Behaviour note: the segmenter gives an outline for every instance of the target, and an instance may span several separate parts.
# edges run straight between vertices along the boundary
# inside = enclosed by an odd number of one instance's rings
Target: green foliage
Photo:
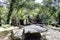
[[[15,18],[13,17],[20,19],[27,19],[28,14],[29,15],[33,18],[31,19],[34,19],[38,13],[40,17],[41,18],[43,23],[47,23],[51,24],[53,22],[57,22],[58,11],[57,7],[50,6],[52,5],[52,0],[44,0],[44,4],[42,5],[38,3],[36,4],[34,1],[34,0],[29,1],[31,0],[14,0],[13,6],[13,10],[12,13],[11,18]],[[2,17],[2,23],[5,23],[7,18],[8,12],[10,8],[8,4],[7,7],[4,11],[3,6],[1,10],[3,11],[1,13]],[[9,4],[11,1],[12,0],[8,0]],[[1,8],[1,7],[0,6],[0,8]],[[59,9],[60,9],[60,8],[59,7]]]
[[[26,0],[22,0],[22,2],[20,1],[16,2],[15,5],[15,6],[12,17],[15,17],[21,19],[26,19],[28,15],[35,16],[36,16],[36,15],[39,10],[37,5],[36,7],[36,5],[33,0],[33,3],[31,0],[30,2]],[[20,4],[19,5],[19,3],[20,3]]]

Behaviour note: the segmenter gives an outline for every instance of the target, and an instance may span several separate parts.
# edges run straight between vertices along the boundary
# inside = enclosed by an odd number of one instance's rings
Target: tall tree
[[[60,10],[59,10],[60,8],[59,4],[59,0],[58,1],[58,12],[59,12],[58,15],[58,23],[60,26]]]
[[[60,11],[58,14],[58,23],[60,26]]]
[[[15,0],[11,0],[10,7],[10,8],[7,18],[7,24],[9,24],[11,14],[12,14],[13,9],[13,5],[15,2]]]
[[[0,14],[0,27],[1,25],[1,12]]]
[[[0,26],[2,25],[1,22],[2,24],[1,19],[1,15],[3,6],[0,6]]]

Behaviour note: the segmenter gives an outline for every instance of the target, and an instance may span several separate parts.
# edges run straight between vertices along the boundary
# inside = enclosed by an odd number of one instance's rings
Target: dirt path
[[[11,33],[11,30],[15,29],[19,29],[16,27],[11,27],[6,29],[4,28],[0,28],[0,40],[11,40],[11,35],[10,37]]]
[[[48,27],[45,27],[49,29],[48,30],[46,33],[45,32],[47,40],[60,40],[60,32],[57,30],[52,29]]]
[[[60,31],[52,29],[47,26],[44,25],[44,27],[48,29],[47,33],[46,31],[45,33],[46,39],[49,40],[60,40]],[[11,40],[10,35],[6,35],[6,37],[2,40],[10,40],[10,38]]]

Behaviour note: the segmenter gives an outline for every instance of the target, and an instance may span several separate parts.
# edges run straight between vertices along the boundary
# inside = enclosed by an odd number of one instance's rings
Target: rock
[[[24,26],[24,28],[19,29],[16,31],[15,29],[16,33],[15,31],[14,38],[15,38],[19,40],[19,38],[22,39],[23,35],[25,36],[27,36],[23,38],[28,38],[28,34],[30,37],[33,37],[35,38],[36,36],[36,40],[37,40],[37,37],[39,37],[38,40],[41,38],[41,34],[39,33],[46,32],[47,29],[41,27],[37,25],[30,25],[28,26]],[[24,31],[25,35],[23,33],[23,29],[26,29]],[[31,39],[35,40],[33,38]],[[29,39],[24,39],[27,40]],[[29,32],[31,33],[28,33]],[[14,31],[14,30],[13,30],[13,31]]]
[[[40,33],[48,31],[47,30],[47,29],[42,27],[38,25],[33,25],[35,24],[27,26],[24,27],[25,31],[26,34],[28,31],[32,33],[35,32],[40,32]]]
[[[41,40],[41,34],[39,33],[31,33],[27,32],[26,34],[25,32],[24,40]]]

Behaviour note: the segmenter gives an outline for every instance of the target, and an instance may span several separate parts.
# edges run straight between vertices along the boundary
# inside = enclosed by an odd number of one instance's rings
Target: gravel
[[[47,32],[45,34],[47,40],[60,40],[60,32],[58,30],[54,30],[49,28]]]

